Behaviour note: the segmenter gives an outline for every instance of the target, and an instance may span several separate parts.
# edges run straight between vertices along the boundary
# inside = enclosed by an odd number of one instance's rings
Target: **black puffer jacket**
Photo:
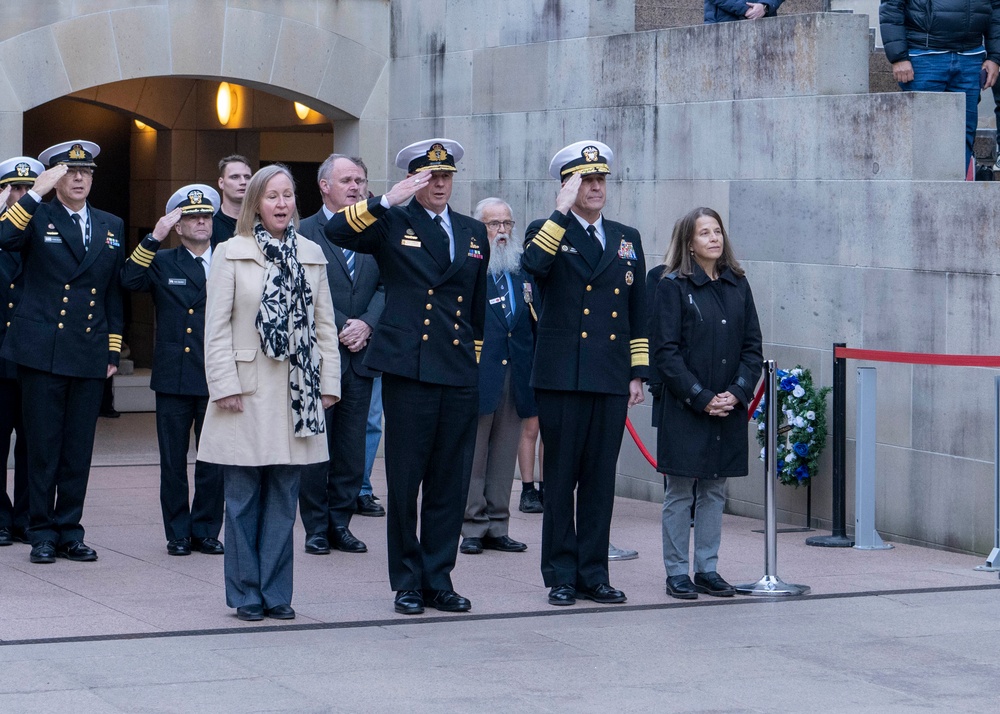
[[[1000,0],[882,0],[879,9],[880,29],[887,59],[892,63],[909,59],[909,50],[926,49],[932,50],[969,51],[985,44],[988,59],[1000,63]]]

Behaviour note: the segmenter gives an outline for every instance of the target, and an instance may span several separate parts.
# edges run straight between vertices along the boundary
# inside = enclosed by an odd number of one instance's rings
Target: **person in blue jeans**
[[[968,169],[973,156],[973,148],[978,120],[978,105],[981,88],[992,87],[996,81],[1000,65],[1000,12],[993,13],[994,0],[883,0],[879,9],[880,28],[887,59],[891,63],[894,77],[903,91],[961,92],[966,94],[966,146],[964,166]],[[985,78],[981,81],[980,75],[985,69]]]
[[[373,382],[372,394],[366,429],[365,469],[362,487],[357,500],[357,511],[358,515],[373,517],[385,517],[385,510],[374,495],[370,477],[382,434],[382,420],[381,377],[376,377]]]

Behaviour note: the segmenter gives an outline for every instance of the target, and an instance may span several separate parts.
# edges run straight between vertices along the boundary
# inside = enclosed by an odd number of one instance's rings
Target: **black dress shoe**
[[[576,603],[576,591],[574,585],[565,584],[555,586],[551,588],[548,597],[549,605],[564,606],[572,605]]]
[[[266,616],[272,619],[285,620],[290,620],[295,619],[295,610],[289,605],[285,604],[269,608],[265,612]]]
[[[202,554],[215,555],[220,555],[225,553],[223,544],[217,538],[207,537],[206,538],[192,537],[191,542],[192,548],[197,548]]]
[[[587,599],[598,603],[607,604],[624,603],[627,599],[625,594],[621,591],[613,588],[607,583],[602,583],[592,587],[577,586],[576,591],[577,597]]]
[[[386,513],[384,507],[377,502],[372,494],[363,494],[358,496],[356,503],[356,513],[363,516],[374,517],[384,517]]]
[[[55,544],[51,541],[41,541],[33,546],[30,553],[30,562],[35,563],[54,563],[56,554]]]
[[[179,538],[168,541],[167,546],[167,551],[170,556],[186,556],[191,554],[191,546],[189,538]]]
[[[467,537],[462,540],[459,551],[464,554],[479,554],[483,552],[483,546],[482,539],[475,537]]]
[[[432,607],[440,611],[451,612],[465,612],[471,610],[471,604],[470,600],[459,595],[454,590],[423,590],[424,600],[428,606]]]
[[[0,546],[7,546],[12,545],[14,541],[10,529],[6,528],[0,528]]]
[[[680,599],[696,599],[698,596],[698,591],[688,575],[683,575],[671,576],[667,578],[666,585],[666,593],[672,597]]]
[[[339,551],[351,553],[366,553],[368,549],[365,543],[354,536],[346,526],[332,528],[329,532],[329,537],[331,546]]]
[[[73,561],[82,562],[87,562],[96,561],[98,558],[96,551],[85,545],[84,541],[76,540],[59,545],[56,550],[56,556]]]
[[[544,510],[543,505],[539,496],[539,492],[533,488],[530,490],[522,490],[519,502],[519,511],[526,513],[543,513]]]
[[[239,620],[248,621],[261,621],[264,617],[264,611],[262,605],[256,605],[238,606],[236,615]]]
[[[482,547],[485,549],[495,550],[503,552],[522,552],[527,550],[527,545],[512,539],[507,535],[497,537],[485,536],[482,540]]]
[[[413,590],[401,590],[396,593],[394,604],[395,613],[410,615],[420,614],[424,612],[424,600],[422,595],[419,591]]]
[[[698,592],[717,597],[733,597],[736,593],[735,589],[716,572],[714,571],[705,573],[696,573],[694,577],[694,585]]]
[[[305,552],[308,554],[324,555],[330,553],[330,546],[325,534],[321,533],[316,533],[307,536],[305,543]]]

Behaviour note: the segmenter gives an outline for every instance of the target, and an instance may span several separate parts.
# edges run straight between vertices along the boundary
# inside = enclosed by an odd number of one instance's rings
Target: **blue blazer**
[[[480,416],[492,413],[498,408],[506,371],[510,369],[511,385],[518,416],[525,418],[537,415],[537,408],[530,382],[534,345],[533,317],[532,312],[536,296],[534,282],[527,274],[520,270],[510,274],[513,290],[510,296],[516,302],[512,325],[508,325],[493,275],[487,276],[487,304],[483,347],[479,367]]]

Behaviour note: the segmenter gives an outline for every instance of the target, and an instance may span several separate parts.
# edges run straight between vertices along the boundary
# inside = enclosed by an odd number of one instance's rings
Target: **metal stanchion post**
[[[984,565],[976,566],[975,570],[982,571],[1000,571],[1000,376],[996,376],[995,381],[995,420],[994,449],[994,541],[993,548]]]
[[[766,377],[765,407],[767,411],[766,424],[766,461],[765,484],[765,574],[758,582],[736,586],[736,590],[739,594],[762,596],[783,596],[806,595],[810,590],[809,586],[784,583],[777,575],[777,539],[775,491],[775,483],[777,476],[777,446],[778,426],[777,393],[777,369],[775,361],[769,359],[766,363],[767,372]]]
[[[856,504],[855,508],[856,524],[855,531],[856,549],[870,550],[893,549],[892,545],[883,542],[875,527],[875,512],[876,490],[875,486],[877,441],[876,434],[877,375],[875,367],[859,367],[857,371],[856,463],[855,478]]]
[[[846,358],[837,358],[836,351],[837,347],[846,347],[846,343],[834,343],[834,352],[833,381],[833,407],[832,454],[833,468],[831,484],[832,488],[831,536],[814,536],[806,539],[806,545],[822,547],[850,547],[854,545],[854,541],[846,536]]]

